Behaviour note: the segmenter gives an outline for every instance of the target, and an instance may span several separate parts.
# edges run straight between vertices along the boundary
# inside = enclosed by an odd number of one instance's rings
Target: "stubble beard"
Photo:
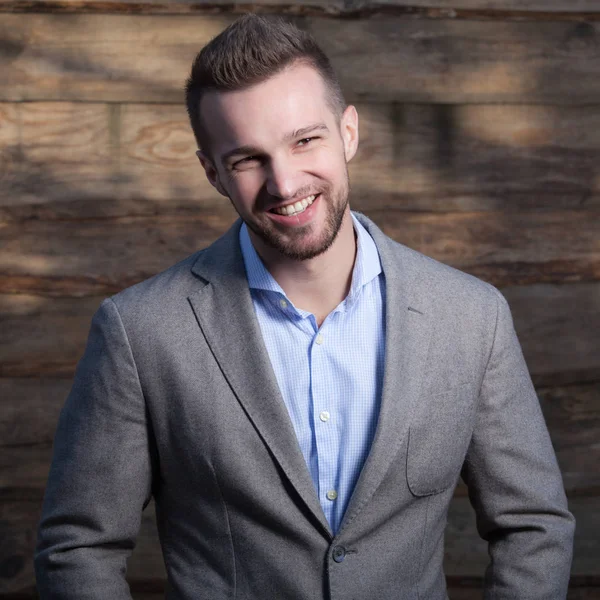
[[[289,259],[297,261],[302,261],[311,259],[322,254],[330,248],[336,239],[341,227],[349,200],[349,179],[346,171],[345,183],[333,197],[330,188],[321,191],[319,201],[325,203],[327,212],[322,234],[311,244],[306,244],[306,239],[310,234],[314,226],[312,223],[298,228],[288,228],[285,235],[278,231],[272,222],[265,225],[242,218],[248,227],[267,245]]]

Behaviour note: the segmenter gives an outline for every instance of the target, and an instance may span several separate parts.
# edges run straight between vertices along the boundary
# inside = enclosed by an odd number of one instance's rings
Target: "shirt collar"
[[[357,254],[353,270],[351,287],[347,299],[353,299],[359,291],[382,272],[378,250],[371,236],[365,228],[351,212],[355,232],[357,237]],[[259,289],[278,293],[285,296],[283,290],[265,267],[252,243],[245,223],[242,223],[239,234],[239,240],[245,266],[249,287],[253,289]]]

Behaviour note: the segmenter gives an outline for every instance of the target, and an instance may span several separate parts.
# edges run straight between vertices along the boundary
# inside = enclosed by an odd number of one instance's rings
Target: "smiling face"
[[[235,209],[249,228],[252,239],[259,252],[265,246],[288,258],[301,261],[318,256],[331,246],[344,222],[349,220],[347,163],[355,154],[358,142],[358,127],[356,110],[350,105],[340,119],[336,116],[327,100],[327,92],[322,78],[314,68],[302,63],[296,63],[263,82],[241,91],[209,92],[201,99],[201,115],[210,144],[209,152],[198,153],[209,180],[223,195],[229,197]]]

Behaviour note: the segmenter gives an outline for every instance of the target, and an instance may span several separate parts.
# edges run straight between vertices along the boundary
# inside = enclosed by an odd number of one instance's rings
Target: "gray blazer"
[[[333,536],[321,508],[274,375],[253,308],[238,241],[239,221],[219,240],[162,273],[103,301],[93,320],[86,351],[77,368],[74,384],[60,417],[34,558],[41,599],[116,600],[131,598],[125,578],[126,561],[135,544],[143,509],[154,495],[159,534],[168,576],[166,598],[174,600],[418,600],[447,599],[442,562],[447,510],[459,475],[467,482],[481,537],[488,541],[491,561],[485,575],[485,599],[556,599],[566,598],[574,527],[550,439],[514,330],[507,302],[494,287],[392,241],[364,216],[358,215],[378,246],[386,281],[386,360],[382,403],[375,439],[338,533]]]

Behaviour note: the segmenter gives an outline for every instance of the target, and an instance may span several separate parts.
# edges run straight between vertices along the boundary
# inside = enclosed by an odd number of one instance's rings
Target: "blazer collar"
[[[322,530],[331,539],[332,533],[325,517],[278,386],[262,336],[249,290],[239,240],[240,219],[225,234],[199,255],[191,270],[206,283],[199,291],[188,297],[204,336],[239,402]],[[352,522],[375,492],[396,455],[407,433],[412,412],[420,391],[430,338],[429,296],[425,291],[426,279],[421,268],[424,256],[391,240],[371,221],[362,214],[353,213],[372,237],[378,249],[386,283],[386,350],[382,399],[375,438],[347,509],[338,535]]]

